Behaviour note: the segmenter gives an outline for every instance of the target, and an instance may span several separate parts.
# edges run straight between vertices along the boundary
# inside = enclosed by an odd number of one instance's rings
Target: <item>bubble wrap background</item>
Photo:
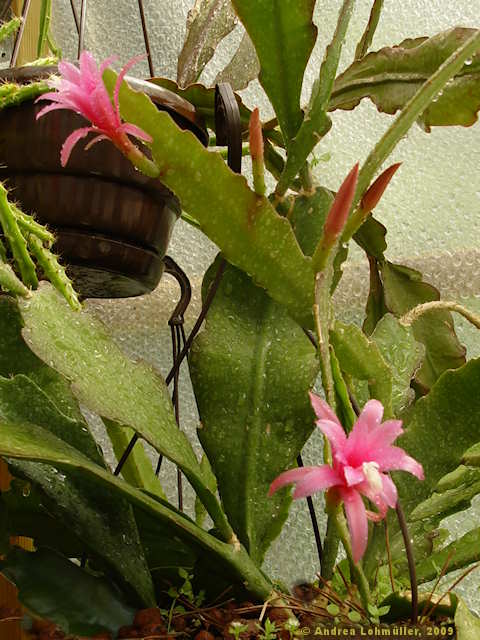
[[[375,213],[388,228],[388,257],[420,269],[428,280],[440,288],[444,297],[462,299],[466,305],[480,313],[480,252],[478,245],[480,226],[480,126],[469,128],[438,128],[428,135],[415,126],[393,153],[392,161],[403,161],[403,165]],[[164,375],[170,367],[170,347],[167,320],[177,301],[177,285],[166,276],[152,295],[136,299],[104,302],[92,301],[89,305],[110,327],[127,352],[153,363]],[[385,6],[372,49],[401,42],[404,38],[431,35],[454,25],[480,27],[480,0],[432,0],[427,3],[420,0],[385,0]],[[378,113],[370,102],[365,101],[353,112],[334,112],[332,131],[316,150],[318,155],[329,152],[331,159],[316,166],[317,177],[327,186],[335,189],[354,162],[364,160],[368,152],[390,123],[392,118]],[[137,3],[132,0],[105,2],[89,0],[85,46],[101,59],[115,52],[122,63],[144,50]],[[293,505],[287,526],[269,554],[266,563],[266,570],[289,583],[313,577],[317,568],[316,555],[305,502]],[[194,0],[144,0],[156,74],[175,78],[177,57],[183,41],[187,13]],[[202,275],[216,253],[216,248],[196,230],[179,221],[174,232],[170,253],[188,273],[194,287],[194,297],[187,320],[189,327],[199,308],[199,287]],[[353,247],[337,299],[338,313],[348,319],[360,321],[368,284],[367,266],[359,250]],[[341,0],[317,0],[316,18],[321,34],[307,71],[303,94],[305,102],[323,56],[325,45],[333,32]],[[66,57],[76,57],[76,34],[68,0],[54,0],[54,33]],[[368,17],[371,0],[358,0],[342,57],[342,69],[349,64]],[[241,37],[239,26],[218,48],[202,79],[210,83],[230,59]],[[184,371],[181,378],[182,424],[194,440],[197,415],[188,376]],[[459,535],[479,523],[480,500],[469,511],[449,519],[447,525],[453,534]],[[242,93],[247,104],[260,107],[263,119],[272,116],[272,110],[259,84],[254,82]],[[479,576],[474,572],[457,588],[480,613]],[[457,324],[460,337],[467,346],[469,357],[480,355],[480,343],[473,330],[461,320]],[[305,452],[306,464],[317,461],[321,442],[315,433]],[[166,464],[163,472],[163,483],[172,499],[175,493],[173,470]],[[98,436],[107,454],[112,456],[101,429],[97,429]],[[136,67],[137,75],[149,75],[146,62]],[[193,501],[191,495],[186,498],[190,509]]]

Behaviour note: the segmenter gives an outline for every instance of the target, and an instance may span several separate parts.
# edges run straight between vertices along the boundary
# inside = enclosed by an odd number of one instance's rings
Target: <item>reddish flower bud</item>
[[[249,127],[250,154],[252,158],[252,161],[258,160],[262,161],[264,154],[264,145],[262,132],[262,128],[259,115],[259,109],[255,108],[252,113],[250,118]]]
[[[250,153],[252,161],[252,168],[254,187],[255,193],[259,196],[265,196],[266,189],[264,176],[265,172],[264,161],[264,144],[262,130],[262,126],[260,120],[258,108],[255,108],[251,115],[249,125],[249,133]]]
[[[359,166],[357,162],[340,187],[337,193],[327,216],[324,226],[323,244],[328,247],[332,246],[342,231],[346,223],[354,196],[357,183]]]
[[[375,208],[382,196],[390,181],[397,170],[400,167],[401,163],[395,163],[388,168],[372,183],[363,196],[361,203],[361,209],[365,212],[370,212]]]

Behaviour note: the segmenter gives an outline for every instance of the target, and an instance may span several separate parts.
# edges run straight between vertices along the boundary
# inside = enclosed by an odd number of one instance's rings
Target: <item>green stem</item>
[[[326,580],[331,580],[332,578],[338,554],[339,544],[339,538],[335,523],[331,515],[328,513],[326,533],[323,546],[321,569],[321,576]]]
[[[254,190],[257,195],[261,197],[265,196],[266,191],[265,178],[265,167],[263,157],[257,158],[252,158],[252,166],[253,182]]]
[[[354,213],[349,219],[345,227],[342,237],[342,242],[348,242],[363,222],[363,211],[357,206],[377,171],[409,129],[434,98],[454,75],[461,69],[465,61],[476,53],[480,47],[480,31],[478,31],[452,54],[422,86],[408,102],[393,123],[387,130],[368,157],[359,173],[356,193],[352,207]]]
[[[461,315],[477,328],[480,329],[480,316],[478,316],[465,307],[453,301],[443,301],[434,301],[421,304],[408,311],[404,316],[400,318],[399,322],[406,326],[410,326],[425,313],[436,310],[444,310],[457,312]]]
[[[24,284],[28,287],[35,287],[39,284],[36,274],[35,266],[27,250],[27,243],[21,232],[11,205],[8,200],[7,191],[4,186],[0,182],[0,223],[13,255],[13,257],[18,267]]]
[[[15,205],[11,205],[18,224],[22,231],[28,234],[32,233],[44,242],[52,245],[55,240],[55,236],[44,226],[36,222],[33,217],[23,212]]]
[[[7,91],[5,96],[0,94],[0,109],[8,107],[15,106],[27,101],[33,100],[44,93],[50,90],[45,81],[40,81],[29,84],[20,86],[17,85],[14,90]]]
[[[51,16],[51,0],[42,0],[40,12],[39,27],[39,32],[37,44],[37,59],[43,55],[48,36],[50,26]]]
[[[312,89],[310,103],[301,126],[289,149],[286,165],[275,191],[278,196],[284,195],[295,177],[305,163],[309,155],[316,145],[331,128],[331,120],[327,114],[328,106],[348,26],[353,10],[355,0],[344,0],[339,15],[335,32],[332,41],[327,47],[325,56],[320,69],[319,76]]]
[[[336,410],[336,402],[330,356],[329,334],[330,324],[330,287],[333,273],[333,269],[331,265],[316,275],[314,315],[318,341],[318,352],[320,364],[322,382],[324,389],[327,401],[334,411]],[[324,461],[330,463],[330,452]]]
[[[21,25],[22,21],[20,17],[16,17],[11,20],[3,24],[0,28],[0,42],[2,42],[10,37],[17,32]]]
[[[307,162],[300,170],[300,178],[302,183],[303,191],[307,193],[312,193],[314,190],[314,185],[312,176],[310,168]]]
[[[336,411],[336,401],[330,354],[329,336],[330,322],[330,288],[333,275],[333,267],[330,262],[324,270],[316,274],[314,315],[317,334],[320,368],[322,383],[327,401],[334,411]],[[327,579],[331,578],[337,555],[339,542],[337,532],[330,515],[328,515],[327,524],[327,532],[324,543],[321,567],[321,576]],[[324,448],[323,455],[325,464],[331,464],[332,460],[331,450],[328,439],[324,437]]]
[[[371,600],[370,591],[368,582],[360,564],[354,562],[349,533],[346,521],[341,504],[330,509],[330,515],[335,525],[339,537],[344,547],[350,566],[351,576],[358,588],[362,603],[367,611]]]
[[[126,156],[131,163],[146,176],[153,178],[158,178],[160,175],[160,171],[157,165],[140,151],[141,150],[132,143],[131,147],[127,153],[121,146],[120,149]]]
[[[69,278],[66,274],[65,270],[59,263],[56,256],[47,248],[45,248],[39,238],[31,234],[28,237],[28,245],[45,275],[55,287],[65,298],[73,310],[81,310],[81,304]]]
[[[362,36],[356,48],[355,56],[355,60],[359,60],[360,58],[364,57],[372,43],[373,38],[378,25],[383,6],[384,0],[374,0],[368,23]]]

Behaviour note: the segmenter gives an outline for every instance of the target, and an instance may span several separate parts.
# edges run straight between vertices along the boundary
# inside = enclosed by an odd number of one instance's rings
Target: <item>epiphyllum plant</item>
[[[402,422],[398,420],[381,421],[384,409],[380,402],[373,400],[368,401],[355,423],[351,432],[347,435],[337,417],[325,401],[314,394],[310,394],[311,403],[318,419],[316,423],[329,441],[332,455],[332,465],[327,464],[317,467],[303,467],[284,472],[270,485],[270,495],[289,483],[295,483],[294,499],[306,497],[318,491],[327,489],[326,498],[330,508],[344,504],[351,539],[351,550],[354,563],[359,562],[366,550],[368,538],[368,525],[367,518],[377,522],[385,518],[388,508],[395,508],[398,498],[396,486],[387,472],[395,470],[407,471],[423,481],[424,477],[422,466],[400,448],[392,446],[393,441],[402,434]],[[366,510],[362,495],[376,506],[377,512]]]
[[[86,53],[78,70],[63,64],[51,108],[71,108],[91,122],[65,144],[62,160],[66,164],[72,145],[90,130],[113,141],[139,168],[160,179],[179,199],[186,214],[219,248],[223,256],[206,272],[203,290],[210,305],[204,330],[194,341],[188,364],[201,420],[198,436],[204,453],[201,463],[177,423],[163,378],[150,367],[130,361],[90,312],[71,310],[48,283],[31,292],[24,276],[28,243],[35,227],[3,197],[0,220],[9,248],[0,255],[5,264],[12,253],[22,282],[4,278],[1,285],[17,298],[0,298],[0,353],[11,357],[0,361],[0,451],[18,480],[6,499],[11,536],[28,533],[40,545],[45,539],[58,553],[9,554],[2,567],[28,593],[41,592],[34,602],[59,620],[75,620],[70,632],[86,635],[58,592],[78,588],[97,626],[115,631],[133,613],[129,607],[156,603],[175,567],[192,568],[200,584],[214,566],[219,591],[233,584],[261,601],[278,595],[261,564],[287,517],[292,492],[285,488],[268,495],[270,484],[294,480],[305,495],[327,479],[329,497],[325,537],[318,546],[322,579],[335,579],[339,540],[353,547],[349,573],[366,602],[407,586],[409,573],[397,523],[388,517],[389,555],[380,516],[400,498],[411,535],[418,582],[427,582],[445,570],[471,565],[477,557],[478,528],[444,548],[439,524],[445,514],[463,509],[477,491],[480,359],[468,361],[456,337],[449,310],[458,311],[478,326],[480,320],[462,306],[447,302],[413,270],[386,260],[385,229],[371,214],[399,165],[381,171],[390,153],[417,119],[424,127],[473,124],[478,108],[479,31],[458,29],[367,55],[382,3],[374,1],[371,19],[350,67],[337,78],[338,63],[355,2],[344,0],[307,106],[299,104],[303,78],[316,38],[312,1],[203,0],[198,3],[179,62],[178,82],[154,80],[197,104],[213,129],[215,89],[194,84],[227,25],[235,25],[234,8],[246,31],[244,42],[258,59],[259,79],[275,110],[276,119],[265,124],[238,99],[245,142],[252,159],[254,188],[228,168],[217,148],[205,149],[191,133],[181,131],[169,116],[103,64],[98,68]],[[342,184],[335,182],[336,195],[312,176],[311,153],[331,129],[330,110],[351,108],[368,96],[382,109],[400,112],[360,168],[355,166]],[[180,468],[196,494],[195,522],[169,503],[142,447],[135,446],[121,476],[111,475],[78,408],[78,401],[103,418],[119,459],[133,432]],[[370,292],[363,329],[336,319],[332,297],[352,238],[366,253],[370,268]],[[322,466],[311,471],[292,469],[314,426],[308,394],[320,373],[327,405],[314,401],[326,436]],[[87,594],[113,582],[121,588],[107,592],[115,607],[100,610]],[[363,497],[377,505],[368,542]],[[72,564],[69,558],[92,558],[96,574]],[[387,474],[394,467],[412,472],[395,476],[396,491]],[[276,181],[272,193],[267,192],[265,172]],[[148,157],[128,136],[146,143]],[[391,446],[397,435],[406,454]],[[342,514],[343,503],[350,523],[350,537]],[[25,532],[25,512],[33,514]],[[99,582],[98,571],[111,582]]]

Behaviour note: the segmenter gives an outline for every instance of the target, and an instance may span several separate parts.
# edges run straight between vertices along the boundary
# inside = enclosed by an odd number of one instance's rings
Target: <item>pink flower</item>
[[[400,448],[391,445],[402,432],[402,422],[398,420],[389,420],[381,424],[384,408],[378,400],[370,400],[366,404],[348,437],[337,417],[325,401],[311,393],[310,397],[312,405],[318,419],[316,423],[330,442],[332,453],[332,466],[325,464],[321,466],[298,468],[287,471],[279,475],[270,486],[269,495],[288,484],[296,483],[293,498],[306,497],[320,490],[327,489],[327,497],[334,502],[343,501],[351,538],[353,558],[356,563],[360,560],[366,549],[368,538],[368,519],[379,521],[385,517],[388,507],[395,508],[397,501],[397,490],[389,475],[385,472],[396,470],[408,471],[420,479],[424,478],[423,467]],[[362,497],[368,498],[376,507],[378,511],[374,512],[366,510]]]
[[[91,132],[99,134],[87,144],[86,149],[103,139],[110,139],[117,148],[128,157],[132,155],[138,155],[139,151],[131,141],[127,133],[143,141],[151,142],[152,138],[143,130],[132,124],[121,122],[119,103],[119,90],[125,74],[140,58],[134,58],[127,63],[118,76],[114,91],[113,104],[103,82],[102,75],[114,59],[109,57],[98,67],[91,53],[85,51],[80,54],[79,68],[69,62],[60,62],[58,66],[61,77],[51,78],[49,87],[56,89],[41,96],[38,100],[49,100],[53,102],[42,109],[37,115],[37,119],[56,109],[69,109],[81,115],[91,122],[91,126],[77,129],[66,138],[61,151],[61,165],[65,166],[76,143]]]

